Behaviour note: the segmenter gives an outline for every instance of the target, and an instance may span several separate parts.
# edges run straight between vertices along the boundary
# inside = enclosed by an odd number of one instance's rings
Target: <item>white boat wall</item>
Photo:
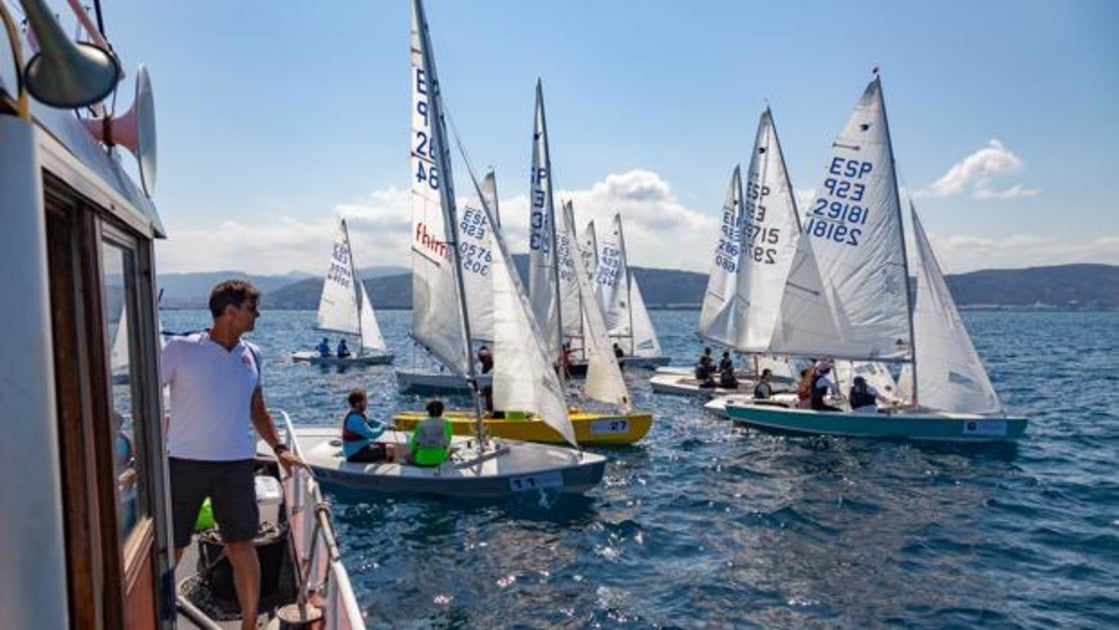
[[[963,323],[939,265],[915,209],[911,203],[911,215],[916,245],[915,270],[917,279],[914,312],[914,334],[917,389],[911,393],[921,406],[945,411],[993,414],[1002,413],[1001,404]]]
[[[743,195],[740,166],[736,166],[731,177],[724,205],[719,237],[716,246],[701,309],[697,330],[697,335],[702,339],[726,347],[731,347],[736,343],[734,310],[728,307],[734,295],[735,291],[744,215],[742,208]]]
[[[811,248],[800,248],[785,287],[778,323],[769,349],[774,353],[803,356],[828,356],[861,360],[907,360],[911,358],[911,335],[908,310],[908,285],[900,209],[889,132],[880,79],[876,76],[869,84],[828,154],[824,175],[811,206],[805,210],[804,238],[810,241]],[[804,263],[807,256],[814,256],[820,278],[812,277],[817,268]]]

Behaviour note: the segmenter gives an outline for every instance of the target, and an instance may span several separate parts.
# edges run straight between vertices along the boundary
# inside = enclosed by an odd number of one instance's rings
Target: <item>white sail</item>
[[[663,353],[650,317],[648,313],[642,293],[635,278],[631,278],[630,302],[632,311],[633,325],[633,333],[632,337],[633,345],[630,354],[641,357],[662,357]]]
[[[911,210],[917,254],[914,266],[917,280],[914,319],[916,390],[917,402],[925,407],[946,411],[987,414],[1001,412],[1001,405],[956,307],[937,260],[915,210],[911,205]]]
[[[341,219],[335,236],[329,265],[324,281],[317,314],[317,327],[322,330],[356,335],[360,333],[360,325],[352,253],[345,219]]]
[[[911,356],[906,267],[901,217],[886,114],[879,79],[875,78],[865,91],[831,149],[815,201],[806,210],[804,232],[812,247],[799,249],[787,282],[777,326],[770,348],[775,353],[871,360],[903,360]],[[804,256],[814,255],[819,271],[819,289],[815,288],[814,267],[804,264]]]
[[[537,324],[532,308],[521,287],[500,231],[495,230],[492,265],[493,319],[494,344],[493,397],[495,408],[530,411],[559,432],[569,444],[577,447],[574,429],[569,418],[563,391],[542,331]]]
[[[467,205],[462,208],[458,216],[459,258],[470,321],[471,335],[474,340],[489,341],[493,339],[493,309],[492,280],[490,274],[492,254],[492,243],[490,223],[486,213],[482,210]]]
[[[111,349],[110,360],[111,374],[120,374],[128,372],[129,362],[129,339],[128,326],[127,305],[122,305],[121,314],[117,324]],[[161,345],[162,348],[162,335],[160,335]]]
[[[598,266],[598,252],[597,239],[593,218],[587,224],[579,240],[580,254],[583,260],[585,268],[588,270],[589,274],[588,278],[593,282],[594,276]]]
[[[715,250],[696,332],[700,338],[729,347],[734,345],[736,340],[734,329],[735,320],[733,308],[728,307],[735,290],[735,280],[741,243],[742,207],[743,194],[740,167],[736,165],[731,177],[724,205],[719,237]]]
[[[800,229],[794,193],[787,171],[771,111],[767,108],[760,117],[752,157],[745,184],[740,246],[735,279],[735,296],[733,301],[735,348],[741,352],[759,353],[768,352],[780,312],[784,282],[788,277],[796,251]]]
[[[582,253],[577,251],[573,257],[577,267],[575,275],[583,305],[583,314],[586,324],[584,335],[584,352],[588,362],[588,366],[584,389],[586,395],[592,399],[617,405],[627,412],[630,410],[628,390],[614,354],[602,312],[598,309],[591,307],[595,300],[589,271],[586,267]],[[567,216],[564,222],[569,239],[578,248],[572,216]]]
[[[562,326],[565,339],[572,339],[582,337],[584,325],[582,314],[582,304],[577,282],[574,276],[576,272],[574,241],[569,237],[564,222],[566,216],[573,216],[572,201],[566,201],[563,206],[564,210],[563,214],[557,218],[557,257]]]
[[[625,255],[620,214],[615,214],[611,229],[598,241],[599,247],[598,255],[599,263],[595,278],[599,301],[604,312],[607,329],[612,337],[622,337],[631,335],[629,301],[628,272]]]
[[[387,347],[374,313],[373,307],[363,283],[359,280],[361,299],[360,313],[361,349],[382,352],[386,351]]]
[[[879,362],[855,361],[835,361],[835,380],[841,392],[844,396],[848,395],[853,384],[854,377],[861,376],[866,380],[867,384],[875,388],[884,398],[898,398],[898,386],[886,365]]]
[[[552,188],[552,177],[541,83],[539,80],[536,87],[536,98],[533,140],[533,157],[530,186],[529,265],[529,294],[534,313],[546,337],[550,356],[558,357],[560,348],[561,314],[559,304],[558,274],[553,243],[554,235],[558,233]]]
[[[455,241],[453,181],[438,79],[429,40],[419,4],[413,3],[411,40],[412,138],[411,142],[412,218],[413,323],[412,336],[447,367],[461,374],[469,373],[472,363],[471,351],[464,330],[458,288],[454,273],[452,251],[448,244]]]

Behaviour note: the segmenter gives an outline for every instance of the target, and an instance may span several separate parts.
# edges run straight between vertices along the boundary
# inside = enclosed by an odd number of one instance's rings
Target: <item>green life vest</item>
[[[450,424],[443,418],[438,418],[429,418],[421,422],[414,431],[409,444],[414,464],[421,466],[437,466],[448,459],[452,432]]]

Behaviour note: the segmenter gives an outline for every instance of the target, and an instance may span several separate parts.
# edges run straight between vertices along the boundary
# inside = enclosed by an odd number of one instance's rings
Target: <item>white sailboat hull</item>
[[[755,382],[740,379],[738,388],[732,389],[719,387],[709,388],[700,387],[700,381],[694,377],[694,370],[684,374],[674,373],[657,373],[648,381],[654,393],[674,395],[710,397],[727,395],[737,393],[752,393]]]
[[[395,354],[387,353],[363,355],[354,355],[346,358],[330,357],[321,357],[317,352],[305,351],[293,353],[292,358],[293,362],[305,362],[315,365],[347,367],[346,366],[382,365],[393,363]]]
[[[336,427],[304,427],[293,430],[305,461],[311,466],[319,483],[382,494],[423,494],[457,498],[502,499],[539,491],[558,494],[580,494],[601,482],[607,460],[604,456],[557,446],[508,441],[495,439],[484,452],[480,452],[476,439],[457,436],[452,439],[452,458],[437,467],[421,467],[399,463],[349,463],[342,454],[340,429]],[[378,441],[403,446],[408,440],[407,433],[388,431]]]
[[[778,393],[773,395],[768,399],[760,400],[754,399],[752,393],[740,393],[714,397],[703,405],[705,409],[723,418],[728,418],[727,407],[731,405],[741,406],[752,405],[763,405],[787,407],[795,407],[798,402],[798,396],[794,393]]]

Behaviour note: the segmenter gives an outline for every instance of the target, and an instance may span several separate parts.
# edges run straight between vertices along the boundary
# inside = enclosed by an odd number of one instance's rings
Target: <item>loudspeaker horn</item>
[[[102,48],[88,43],[71,41],[42,0],[20,0],[25,16],[40,50],[31,58],[23,72],[24,84],[35,99],[49,106],[66,109],[77,109],[101,101],[114,90],[120,77],[121,69],[115,56]]]
[[[149,198],[153,195],[156,181],[157,163],[157,150],[154,101],[150,80],[146,67],[141,64],[138,69],[136,78],[135,99],[132,107],[122,115],[102,118],[90,118],[83,121],[87,129],[93,137],[109,146],[122,146],[129,150],[137,159],[144,191]]]

